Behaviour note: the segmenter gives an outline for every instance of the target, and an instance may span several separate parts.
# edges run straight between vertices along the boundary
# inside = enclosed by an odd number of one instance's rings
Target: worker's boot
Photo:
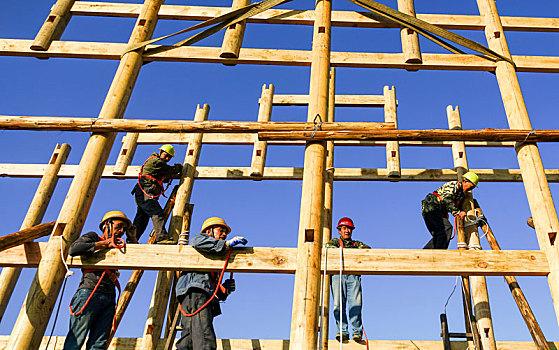
[[[361,334],[355,334],[354,333],[353,338],[354,341],[360,343],[358,342],[362,342],[362,338]]]
[[[170,239],[169,239],[168,235],[163,236],[157,237],[155,242],[156,244],[169,245],[176,245],[177,243],[177,241]]]
[[[346,342],[349,341],[349,334],[345,334],[345,333],[341,335],[341,340],[342,342]],[[336,334],[336,339],[339,343],[340,341],[340,334]]]
[[[535,229],[534,222],[533,223],[533,218],[531,217],[530,216],[527,220],[527,225],[534,229]]]

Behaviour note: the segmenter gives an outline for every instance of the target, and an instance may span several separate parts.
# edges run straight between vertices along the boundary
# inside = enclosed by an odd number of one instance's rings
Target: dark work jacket
[[[69,256],[88,256],[93,255],[95,248],[95,242],[98,242],[102,240],[95,232],[88,232],[80,237],[70,245]],[[84,288],[93,290],[104,270],[98,270],[91,272],[83,273],[78,289]],[[115,285],[106,273],[95,293],[99,292],[109,294],[115,294]]]
[[[217,280],[219,277],[218,273],[201,272],[182,272],[177,282],[176,289],[176,296],[180,301],[185,296],[189,289],[194,288],[202,290],[210,296],[215,292]],[[190,245],[201,252],[217,255],[223,255],[227,250],[224,240],[219,240],[202,233],[190,238]],[[223,292],[223,288],[220,288],[212,304],[212,312],[215,317],[221,313],[218,300],[224,300],[227,298],[227,294]]]
[[[174,177],[179,176],[182,170],[182,164],[176,164],[172,166],[168,165],[164,160],[159,157],[157,153],[153,153],[143,166],[141,175],[150,175],[150,177],[142,176],[140,177],[139,182],[141,186],[147,194],[154,196],[159,195],[163,189],[158,182],[165,181]],[[158,181],[153,180],[151,177]]]

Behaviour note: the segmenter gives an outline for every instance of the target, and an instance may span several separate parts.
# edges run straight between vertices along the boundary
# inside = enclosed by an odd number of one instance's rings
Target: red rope
[[[226,258],[225,263],[221,271],[220,276],[217,282],[215,291],[209,300],[197,310],[192,313],[187,313],[182,309],[182,305],[180,303],[179,306],[180,312],[186,317],[191,317],[195,315],[204,309],[216,296],[220,288],[222,279],[226,269],[232,250],[230,247]]]
[[[87,306],[91,299],[101,282],[106,273],[106,269],[102,274],[94,288],[92,292],[81,309],[78,312],[74,313],[72,309],[71,304],[69,306],[70,313],[72,316],[76,316],[81,314],[84,310],[86,306]]]
[[[451,238],[451,240],[454,239],[455,235],[456,237],[457,229],[457,216],[454,216],[454,227],[453,234]]]
[[[364,325],[363,327],[362,325],[363,332],[366,342],[366,346],[367,350],[369,350],[369,343],[367,335],[365,331]]]

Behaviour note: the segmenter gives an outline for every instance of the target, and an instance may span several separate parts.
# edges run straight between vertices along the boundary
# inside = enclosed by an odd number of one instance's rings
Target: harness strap
[[[138,184],[143,193],[151,199],[155,199],[164,194],[167,188],[164,187],[163,182],[150,175],[144,175],[143,172],[143,168],[148,161],[153,158],[157,158],[157,156],[151,155],[152,156],[148,157],[142,166],[138,175]],[[141,185],[140,180],[143,176],[151,180],[154,180],[161,188],[162,192],[157,195],[153,196],[148,194]]]

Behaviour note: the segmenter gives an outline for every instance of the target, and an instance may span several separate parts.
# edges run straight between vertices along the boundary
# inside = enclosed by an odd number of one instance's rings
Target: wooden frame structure
[[[402,27],[401,33],[403,52],[396,54],[332,52],[330,47],[332,27],[395,28],[397,24],[376,19],[366,12],[332,11],[331,0],[317,0],[313,11],[298,11],[270,9],[227,28],[222,47],[185,46],[151,52],[152,45],[132,51],[125,51],[126,46],[150,40],[158,19],[204,21],[249,4],[248,0],[234,0],[231,8],[164,5],[163,0],[146,0],[142,5],[66,0],[58,0],[35,40],[0,39],[0,56],[61,57],[119,60],[119,66],[98,118],[81,120],[64,118],[0,116],[0,128],[93,131],[79,165],[64,165],[70,147],[57,147],[49,164],[0,164],[0,176],[43,178],[21,230],[39,224],[58,177],[73,177],[72,184],[48,242],[27,244],[6,250],[0,257],[0,266],[4,267],[0,279],[0,315],[4,310],[22,267],[37,267],[38,271],[11,335],[0,340],[8,349],[39,349],[65,273],[59,249],[67,255],[69,245],[79,234],[101,178],[135,178],[140,167],[131,165],[137,144],[189,144],[168,232],[176,236],[190,224],[185,217],[195,179],[282,180],[302,180],[301,206],[297,248],[256,248],[236,250],[228,269],[232,271],[295,274],[289,349],[316,349],[322,269],[333,274],[339,267],[335,258],[323,263],[323,240],[330,238],[333,182],[338,181],[453,181],[467,166],[465,147],[514,147],[521,169],[474,169],[486,183],[523,181],[534,220],[540,251],[483,251],[475,250],[441,251],[372,249],[345,253],[345,272],[362,274],[457,275],[470,276],[472,300],[483,339],[483,349],[531,348],[530,344],[495,342],[483,276],[547,276],[556,314],[559,320],[559,246],[555,242],[559,222],[547,182],[559,182],[559,169],[544,170],[535,141],[557,141],[557,130],[532,131],[516,72],[559,73],[559,57],[512,56],[507,45],[505,31],[559,32],[559,20],[555,18],[500,17],[492,0],[477,0],[480,16],[458,16],[415,13],[413,0],[398,0],[398,7],[402,12],[447,29],[485,30],[489,48],[512,61],[492,61],[480,56],[465,54],[433,54],[421,52],[416,32]],[[208,105],[198,106],[193,122],[183,121],[179,125],[157,121],[121,120],[142,64],[152,61],[199,62],[221,63],[226,65],[251,64],[311,66],[309,95],[278,95],[273,85],[263,86],[257,122],[208,122]],[[395,87],[385,87],[382,95],[336,95],[333,67],[393,68],[411,70],[445,70],[490,71],[496,74],[510,129],[493,132],[489,130],[406,131],[397,129]],[[218,270],[223,262],[204,258],[188,246],[130,246],[125,253],[115,251],[90,259],[67,259],[71,267],[159,270],[143,339],[114,342],[110,349],[159,349],[174,270],[198,269]],[[109,16],[138,18],[128,44],[58,41],[71,16]],[[246,23],[313,25],[313,46],[311,51],[241,48]],[[401,169],[399,147],[452,147],[455,162],[454,169]],[[248,167],[198,167],[198,161],[202,144],[253,145],[252,162]],[[332,168],[335,146],[378,146],[386,148],[387,167],[378,169]],[[304,168],[265,167],[267,145],[305,145]],[[384,123],[334,123],[335,106],[384,107]],[[271,123],[272,107],[281,105],[308,106],[307,123]],[[127,130],[116,165],[106,165],[117,131]],[[409,343],[371,341],[372,347],[414,349]],[[224,339],[219,345],[225,348],[254,349],[254,342],[231,340],[227,346]],[[460,120],[450,116],[457,111],[449,108],[449,129],[460,129]],[[138,265],[139,257],[151,254],[166,257]],[[440,342],[419,342],[422,349],[442,349]],[[469,245],[480,245],[475,230],[468,229]],[[263,341],[269,349],[286,348],[282,341]],[[452,349],[466,349],[468,342],[453,342]],[[328,348],[327,332],[322,345]],[[154,128],[145,134],[147,124]],[[484,302],[488,309],[478,308]]]

